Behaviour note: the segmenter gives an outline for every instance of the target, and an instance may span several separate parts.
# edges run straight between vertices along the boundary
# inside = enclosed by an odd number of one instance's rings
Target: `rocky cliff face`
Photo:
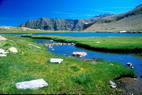
[[[25,27],[35,29],[50,30],[57,31],[55,30],[59,30],[63,31],[61,30],[74,31],[79,31],[84,29],[85,24],[86,24],[96,21],[96,20],[104,17],[111,16],[111,14],[104,14],[106,15],[93,16],[95,17],[84,19],[75,20],[65,19],[53,19],[45,18],[41,18],[37,20],[31,20],[24,23],[19,26],[21,27]]]

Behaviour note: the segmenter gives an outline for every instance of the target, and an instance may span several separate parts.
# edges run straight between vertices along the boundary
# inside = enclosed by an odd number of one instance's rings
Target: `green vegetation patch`
[[[94,50],[106,51],[110,51],[121,52],[119,51],[126,52],[142,52],[142,37],[75,37],[59,36],[40,36],[34,35],[30,37],[37,38],[44,38],[51,39],[59,41],[72,42],[76,43],[76,46],[78,46]]]
[[[111,89],[109,85],[109,81],[122,76],[128,76],[135,77],[134,72],[130,69],[125,67],[121,64],[113,62],[110,62],[115,65],[110,65],[110,63],[105,61],[100,64],[91,64],[89,61],[85,60],[78,60],[72,57],[67,57],[57,56],[53,54],[46,49],[45,45],[40,44],[36,44],[32,39],[26,38],[17,37],[15,36],[5,35],[5,37],[9,40],[5,41],[0,41],[0,48],[7,49],[10,47],[15,47],[18,49],[18,53],[16,54],[11,53],[6,56],[8,57],[0,57],[0,93],[3,94],[87,94],[104,95],[108,95],[115,94],[115,92]],[[39,79],[42,78],[50,85],[48,87],[37,90],[20,90],[16,89],[15,84],[18,82],[26,81],[31,80]],[[49,62],[50,58],[59,58],[59,57],[64,59],[64,61],[60,64],[53,64]],[[29,44],[29,43],[37,46],[42,48],[37,48],[30,45]]]

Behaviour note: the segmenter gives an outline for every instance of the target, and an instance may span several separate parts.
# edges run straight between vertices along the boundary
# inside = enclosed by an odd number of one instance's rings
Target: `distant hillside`
[[[114,32],[125,31],[123,30],[130,32],[135,32],[142,31],[142,5],[140,5],[138,6],[134,9],[131,11],[124,13],[120,14],[107,17],[100,19],[96,21],[95,22],[90,24],[90,26],[88,23],[88,26],[85,26],[89,28],[85,29],[85,31],[91,31],[106,32]]]
[[[65,31],[63,30],[72,31],[78,31],[83,30],[85,25],[89,23],[93,22],[101,18],[108,17],[106,16],[111,16],[111,14],[105,14],[103,15],[95,16],[91,18],[83,19],[74,20],[66,19],[53,19],[45,18],[41,18],[37,20],[31,20],[24,23],[19,26],[20,27],[25,27],[35,29],[49,30],[53,30],[58,31],[58,30]]]
[[[112,16],[114,14],[100,14],[102,15],[95,16],[91,18],[82,19],[78,19],[78,21],[82,22],[88,24],[86,23],[90,23],[102,18]]]

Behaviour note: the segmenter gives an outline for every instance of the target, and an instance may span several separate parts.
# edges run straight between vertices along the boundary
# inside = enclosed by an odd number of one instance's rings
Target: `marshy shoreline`
[[[137,46],[133,48],[130,47],[130,48],[123,46],[122,48],[119,48],[119,45],[118,48],[114,48],[116,47],[112,48],[107,46],[108,47],[103,46],[105,47],[99,47],[98,45],[98,47],[88,44],[89,43],[84,44],[84,42],[81,42],[76,39],[78,38],[80,39],[81,37],[74,37],[60,36],[62,37],[58,36],[52,36],[36,35],[21,35],[21,37],[29,37],[33,39],[47,39],[56,41],[60,42],[71,43],[75,43],[75,46],[82,48],[84,48],[90,50],[100,51],[105,52],[120,53],[124,54],[123,53],[125,54],[130,53],[134,54],[138,54],[142,52],[142,48],[139,46]],[[95,45],[95,43],[98,44],[103,41],[100,40],[100,38],[105,38],[106,42],[107,40],[107,38],[109,39],[110,38],[114,38],[115,41],[115,38],[119,38],[121,41],[121,38],[125,39],[123,38],[125,37],[94,37],[95,38],[97,38],[95,39],[99,38],[98,41],[94,42]],[[132,39],[130,38],[135,39],[137,40],[139,38],[142,40],[141,37],[126,37],[127,38],[129,39],[127,40]],[[116,44],[118,44],[116,43],[118,42],[114,43],[111,45]],[[70,41],[70,38],[75,38],[75,39],[71,39]],[[130,41],[127,41],[127,42],[128,43]],[[63,37],[68,37],[66,38]],[[119,44],[121,45],[120,42]],[[134,43],[133,46],[135,45]],[[93,37],[90,37],[92,38],[93,38]],[[89,37],[88,38],[89,40]]]

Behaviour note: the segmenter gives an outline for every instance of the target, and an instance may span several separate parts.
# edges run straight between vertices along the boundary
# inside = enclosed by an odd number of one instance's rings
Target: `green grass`
[[[33,39],[16,37],[16,36],[5,35],[5,37],[10,40],[4,41],[0,41],[0,48],[8,49],[10,47],[15,47],[19,50],[18,54],[14,54],[10,53],[7,57],[0,57],[0,94],[87,94],[104,95],[108,95],[115,94],[115,93],[109,86],[109,81],[122,76],[128,76],[135,77],[134,72],[130,69],[125,67],[121,64],[113,62],[109,62],[103,61],[99,62],[99,64],[91,64],[91,60],[87,61],[88,60],[78,60],[72,57],[65,57],[57,56],[53,54],[46,49],[45,45],[39,44],[35,44],[37,43],[32,40]],[[17,82],[39,79],[39,78],[43,78],[44,80],[48,82],[49,86],[47,88],[43,88],[38,90],[20,90],[16,89],[15,84]],[[64,59],[63,63],[59,64],[53,64],[49,62],[50,58],[54,58],[52,57],[57,58],[59,57]],[[33,44],[38,46],[42,48],[40,49],[36,48],[29,45],[27,44]],[[109,65],[113,63],[115,65]]]
[[[60,41],[72,42],[76,43],[77,46],[80,46],[85,48],[89,48],[95,50],[106,51],[110,51],[121,52],[119,51],[126,52],[142,52],[142,37],[75,37],[59,36],[40,36],[34,35],[30,37],[37,38],[45,38],[52,39]]]

